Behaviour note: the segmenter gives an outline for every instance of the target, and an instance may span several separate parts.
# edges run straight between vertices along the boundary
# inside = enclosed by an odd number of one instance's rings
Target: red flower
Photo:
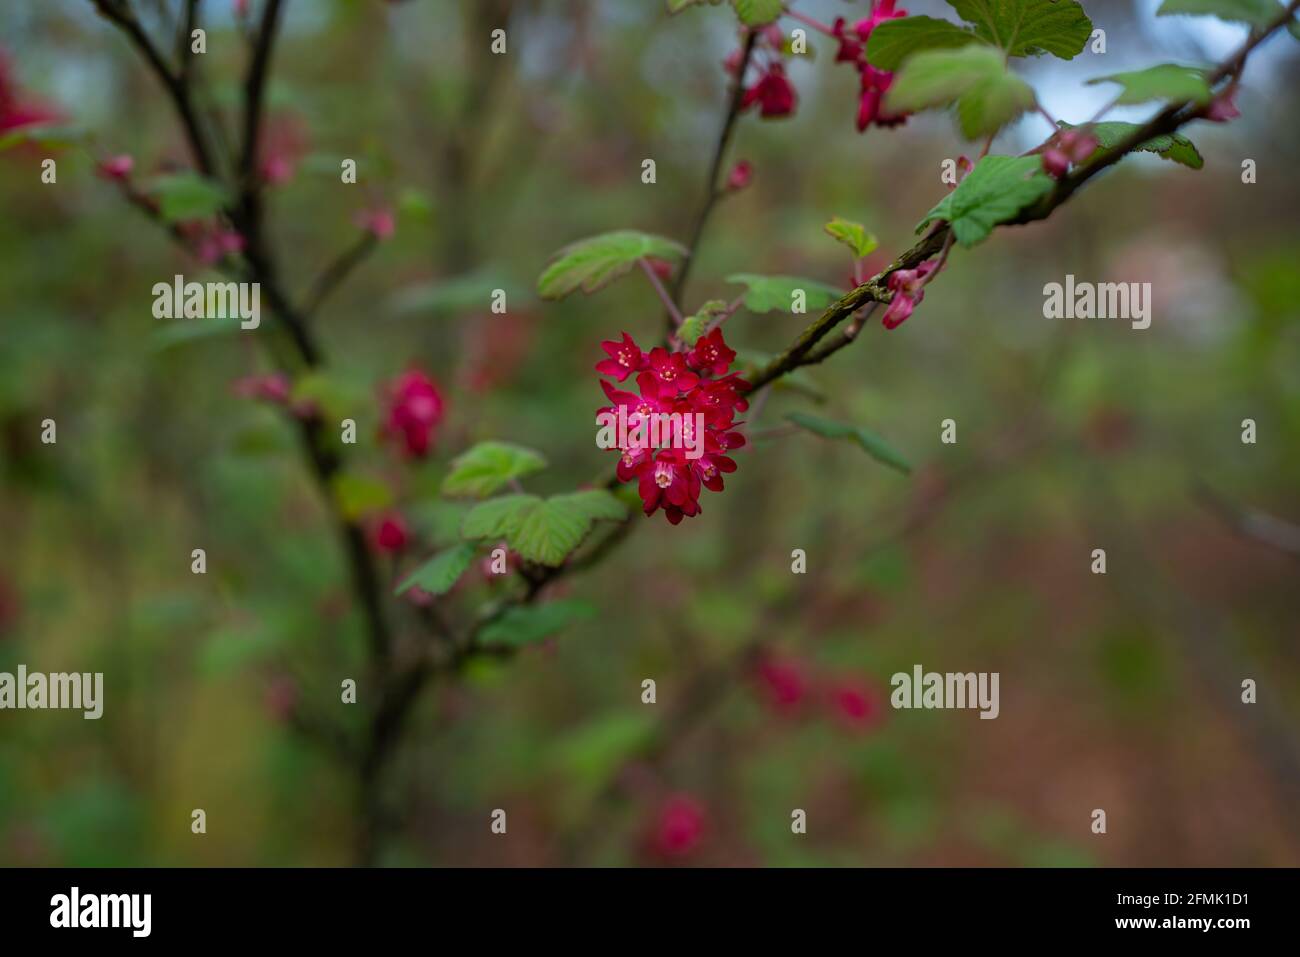
[[[760,77],[754,86],[746,90],[742,98],[741,109],[747,109],[756,102],[760,107],[760,116],[764,118],[776,118],[790,115],[794,111],[796,104],[795,90],[786,77],[783,65],[779,63],[771,63]]]
[[[724,374],[736,356],[735,352],[727,347],[723,339],[721,329],[715,328],[705,336],[699,339],[687,357],[687,362],[692,368],[716,376]]]
[[[861,132],[872,123],[882,127],[894,127],[906,121],[908,114],[890,113],[882,108],[883,98],[892,83],[894,73],[878,70],[864,63],[860,69],[860,81],[861,91],[857,124],[857,129]]]
[[[60,114],[55,110],[27,97],[26,93],[20,89],[9,60],[5,54],[0,53],[0,135],[27,126],[45,125],[61,120]]]
[[[385,435],[400,437],[403,452],[409,457],[421,458],[427,455],[431,447],[434,433],[444,415],[444,400],[436,383],[422,371],[411,370],[398,377],[388,388],[388,400],[383,431]]]
[[[856,63],[862,55],[862,45],[855,33],[850,35],[846,30],[846,22],[843,17],[837,17],[833,25],[833,32],[840,45],[834,62],[847,62]]]
[[[829,690],[829,697],[835,716],[847,727],[857,730],[862,730],[877,724],[883,715],[883,706],[879,695],[873,689],[855,682],[843,681],[835,684]]]
[[[685,355],[679,352],[669,353],[664,347],[656,347],[649,355],[649,364],[651,372],[657,381],[660,398],[674,398],[680,392],[688,392],[695,388],[700,378],[688,369]]]
[[[601,347],[609,357],[596,365],[595,369],[598,373],[615,378],[622,383],[630,374],[646,369],[648,361],[645,355],[625,331],[621,343],[610,341],[602,342]]]
[[[399,513],[391,513],[386,515],[378,522],[373,531],[373,542],[378,551],[389,553],[397,553],[403,551],[410,539],[409,529],[405,521]]]
[[[600,416],[613,412],[627,425],[615,448],[621,454],[616,471],[619,482],[637,481],[646,516],[661,508],[672,525],[700,513],[700,490],[723,491],[723,475],[737,470],[727,451],[744,445],[744,436],[735,430],[735,413],[748,407],[743,395],[749,386],[735,374],[725,374],[736,354],[726,344],[720,329],[715,329],[688,353],[656,347],[646,356],[625,332],[622,341],[601,344],[610,357],[596,366],[597,370],[621,382],[628,377],[630,368],[642,368],[635,380],[640,394],[621,390],[602,378],[599,383],[612,405],[597,410]],[[658,431],[667,420],[669,435]]]
[[[764,656],[759,663],[756,672],[761,692],[768,705],[781,714],[789,714],[798,709],[805,699],[808,689],[807,678],[799,664],[795,661]]]
[[[870,16],[858,21],[855,25],[855,30],[864,45],[874,29],[881,22],[888,19],[907,17],[907,11],[903,9],[894,10],[895,0],[874,0]]]
[[[658,812],[653,831],[652,844],[653,850],[664,857],[681,857],[688,854],[696,848],[703,837],[706,819],[704,806],[692,797],[678,794],[669,798]]]
[[[874,28],[883,21],[906,16],[908,11],[894,8],[894,0],[874,0],[870,16],[856,22],[851,32],[847,30],[845,21],[841,18],[835,21],[833,32],[840,44],[835,62],[851,62],[859,70],[860,88],[856,127],[860,133],[873,124],[883,127],[894,127],[906,121],[908,114],[887,112],[882,109],[883,98],[892,83],[893,73],[873,67],[867,59],[866,44]]]
[[[915,306],[922,301],[924,293],[924,280],[937,266],[937,261],[929,260],[910,270],[898,270],[890,274],[887,287],[895,294],[882,320],[884,327],[888,329],[895,328],[910,316]]]

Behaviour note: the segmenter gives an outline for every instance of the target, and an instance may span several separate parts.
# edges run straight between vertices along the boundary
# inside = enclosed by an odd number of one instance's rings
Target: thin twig
[[[345,281],[354,269],[358,267],[377,246],[378,241],[373,232],[365,230],[356,241],[342,252],[328,265],[321,272],[304,298],[302,313],[309,320],[318,312],[326,298]]]
[[[674,331],[682,325],[684,319],[679,309],[661,282],[653,267],[646,258],[642,257],[637,260],[639,265],[666,309],[672,322]]]
[[[672,301],[681,306],[689,273],[697,254],[704,230],[713,209],[721,194],[719,181],[725,156],[744,98],[744,77],[758,37],[757,31],[750,31],[746,37],[741,58],[736,70],[728,110],[724,118],[707,176],[704,200],[694,222],[686,254],[678,271],[672,289]]]

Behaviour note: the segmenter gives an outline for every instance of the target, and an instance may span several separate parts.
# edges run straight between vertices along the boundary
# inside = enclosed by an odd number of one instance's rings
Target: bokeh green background
[[[1194,494],[1202,483],[1236,504],[1300,521],[1300,126],[1300,44],[1279,37],[1248,70],[1234,124],[1190,129],[1207,162],[1199,173],[1144,155],[1094,182],[1047,223],[1008,231],[953,259],[910,321],[891,333],[872,323],[854,345],[771,398],[753,429],[777,429],[796,408],[873,428],[915,463],[910,478],[883,468],[853,446],[780,431],[738,454],[739,471],[681,527],[645,518],[603,563],[555,588],[598,609],[546,646],[433,687],[423,698],[388,785],[402,816],[383,860],[400,864],[650,864],[645,838],[668,795],[689,794],[706,810],[701,837],[679,863],[725,865],[1293,865],[1300,863],[1296,558],[1240,535]],[[364,675],[363,635],[330,519],[283,418],[231,391],[232,380],[267,368],[255,333],[183,337],[150,315],[152,283],[199,270],[95,173],[91,155],[130,152],[146,175],[186,156],[164,98],[120,35],[74,0],[0,8],[0,40],[23,86],[95,136],[90,151],[59,152],[57,185],[39,183],[39,148],[0,155],[0,577],[9,596],[0,629],[0,669],[104,671],[106,711],[97,723],[72,712],[0,712],[0,864],[348,864],[355,816],[349,774],[275,718],[267,697],[290,680],[308,706],[346,725],[338,681]],[[478,439],[498,438],[539,448],[552,463],[529,487],[554,493],[594,479],[611,461],[592,445],[600,341],[626,330],[648,343],[662,330],[662,310],[636,275],[592,297],[540,303],[534,279],[559,245],[618,227],[686,237],[726,98],[720,61],[734,41],[725,7],[666,17],[658,0],[476,2],[291,1],[271,85],[271,120],[304,128],[308,149],[292,180],[271,192],[271,233],[295,292],[356,235],[355,212],[380,200],[398,209],[397,229],[316,320],[361,429],[355,468],[398,487],[404,512],[437,540],[456,515],[435,493],[450,457]],[[834,214],[865,222],[882,239],[881,263],[910,244],[914,222],[942,195],[941,160],[976,152],[941,115],[856,134],[854,74],[815,36],[815,57],[790,67],[801,101],[788,121],[740,120],[732,155],[755,164],[755,184],[718,207],[694,270],[688,303],[734,295],[731,272],[798,274],[844,285],[848,261],[821,228]],[[796,715],[775,712],[736,657],[760,644],[824,682],[856,683],[884,699],[895,670],[999,671],[1002,713],[889,711],[865,728],[845,728],[814,689]],[[1087,3],[1109,50],[1027,70],[1051,109],[1077,123],[1099,102],[1083,79],[1151,63],[1222,55],[1237,33],[1151,17],[1151,3]],[[449,402],[432,461],[404,467],[378,441],[377,385],[413,364],[432,372]],[[1153,325],[1043,319],[1042,286],[1065,278],[1153,282]],[[245,50],[222,1],[211,0],[206,74],[217,106],[236,103]],[[804,317],[740,313],[726,327],[732,345],[773,353],[798,334]],[[994,147],[1017,153],[1043,138],[1046,122],[1031,116]],[[645,732],[698,697],[665,746],[642,754]],[[800,2],[822,19],[863,14],[864,5]],[[509,55],[488,55],[488,29],[507,26]],[[340,158],[359,160],[361,184],[338,183]],[[509,810],[509,836],[489,833],[491,809]],[[491,289],[508,290],[508,316],[488,312]],[[207,576],[189,573],[193,547],[208,550]],[[1089,574],[1094,547],[1108,549],[1108,574]],[[808,810],[808,834],[790,834],[791,809]],[[58,445],[38,442],[43,418],[58,421]],[[209,833],[191,834],[190,809],[205,808]],[[472,585],[452,599],[471,609],[487,586]],[[790,574],[791,549],[806,549],[808,574]],[[1258,681],[1259,704],[1240,703],[1242,679]],[[659,704],[641,704],[642,679],[657,680]],[[1091,809],[1107,810],[1108,834],[1091,834]],[[944,418],[957,420],[958,444],[939,443]],[[1245,417],[1258,422],[1258,444],[1240,442]],[[1257,161],[1258,183],[1241,183],[1242,159]],[[656,159],[657,183],[641,183],[642,159]]]

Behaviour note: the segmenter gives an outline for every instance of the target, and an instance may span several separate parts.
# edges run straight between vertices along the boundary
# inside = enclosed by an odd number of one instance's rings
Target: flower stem
[[[637,261],[671,317],[675,328],[680,327],[684,319],[679,309],[670,296],[652,267],[646,258],[642,257]]]
[[[835,37],[836,35],[833,28],[822,23],[797,11],[788,8],[783,12],[788,16],[830,37]]]

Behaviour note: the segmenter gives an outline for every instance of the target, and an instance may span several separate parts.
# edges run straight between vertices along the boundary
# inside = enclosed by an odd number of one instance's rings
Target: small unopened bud
[[[392,210],[384,207],[363,211],[357,218],[358,225],[373,234],[377,240],[385,240],[391,237],[395,230],[395,218]]]
[[[1235,97],[1235,89],[1231,89],[1214,98],[1207,108],[1205,114],[1206,119],[1215,122],[1227,122],[1238,117],[1240,113],[1233,101]]]
[[[130,155],[124,154],[105,158],[99,163],[98,168],[100,175],[108,179],[121,180],[128,179],[133,169],[134,161]]]
[[[647,257],[647,262],[656,276],[662,281],[668,281],[672,276],[674,268],[673,264],[666,260],[655,257]]]
[[[751,183],[753,176],[753,166],[746,160],[741,160],[735,164],[728,175],[727,184],[727,190],[734,191],[743,189]]]
[[[1042,166],[1049,176],[1059,179],[1067,173],[1070,165],[1069,157],[1062,151],[1055,146],[1042,152]]]

